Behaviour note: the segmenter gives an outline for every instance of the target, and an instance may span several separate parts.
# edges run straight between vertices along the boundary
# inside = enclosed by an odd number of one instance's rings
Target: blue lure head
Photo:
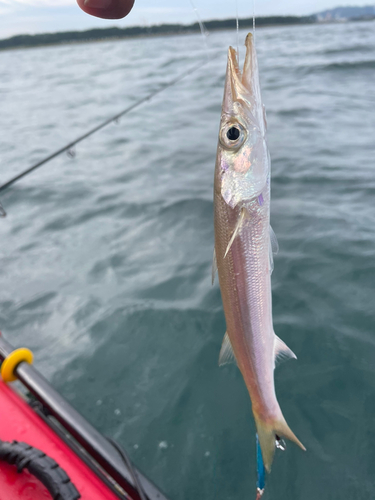
[[[256,438],[257,458],[257,495],[256,500],[260,499],[264,492],[265,484],[265,475],[266,473],[264,464],[262,456],[261,448],[259,442],[258,434],[256,434]]]

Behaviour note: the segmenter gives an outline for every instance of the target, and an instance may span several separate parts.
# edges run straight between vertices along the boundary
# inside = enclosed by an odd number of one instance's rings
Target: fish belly
[[[244,379],[252,401],[253,412],[263,419],[271,421],[279,417],[280,410],[276,398],[274,386],[274,343],[275,337],[272,324],[272,307],[269,252],[269,194],[261,207],[257,200],[249,202],[246,206],[247,214],[243,225],[224,259],[226,249],[240,215],[240,208],[230,208],[220,195],[215,198],[215,246],[220,286],[227,327],[227,332],[231,342],[236,360]]]

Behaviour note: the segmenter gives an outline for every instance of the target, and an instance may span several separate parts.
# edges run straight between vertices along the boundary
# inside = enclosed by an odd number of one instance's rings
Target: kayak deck
[[[100,479],[32,409],[13,389],[0,380],[0,441],[15,441],[25,442],[32,446],[41,450],[56,461],[67,474],[80,493],[82,500],[118,500],[118,496],[104,483]],[[17,473],[17,468],[0,461],[0,500],[51,500],[51,495],[38,479],[33,476],[26,470],[21,473]]]

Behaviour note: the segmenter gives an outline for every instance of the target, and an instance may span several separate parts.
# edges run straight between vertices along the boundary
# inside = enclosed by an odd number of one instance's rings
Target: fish
[[[239,66],[235,49],[229,48],[214,179],[214,216],[215,238],[213,278],[217,269],[227,329],[222,344],[219,360],[220,365],[233,361],[237,362],[251,399],[254,418],[265,469],[270,473],[277,442],[282,436],[297,444],[302,450],[306,449],[289,427],[283,415],[276,397],[274,381],[274,370],[278,361],[297,357],[292,351],[274,332],[272,314],[271,276],[273,268],[273,253],[278,250],[277,240],[270,226],[270,184],[271,162],[266,137],[267,125],[265,108],[262,102],[257,58],[253,36],[250,32],[246,38],[246,53],[242,73]]]

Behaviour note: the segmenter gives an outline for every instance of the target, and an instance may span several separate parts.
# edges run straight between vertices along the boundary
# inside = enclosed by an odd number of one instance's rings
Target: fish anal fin
[[[247,211],[245,207],[241,207],[240,215],[234,230],[231,238],[227,246],[224,256],[224,258],[226,257],[237,235],[241,229],[247,213]]]
[[[226,364],[232,363],[236,363],[236,361],[232,346],[227,331],[224,336],[220,352],[219,359],[219,366],[222,366]]]
[[[275,335],[274,348],[274,361],[275,367],[284,361],[285,361],[289,359],[297,359],[297,357],[294,353],[279,337]]]

